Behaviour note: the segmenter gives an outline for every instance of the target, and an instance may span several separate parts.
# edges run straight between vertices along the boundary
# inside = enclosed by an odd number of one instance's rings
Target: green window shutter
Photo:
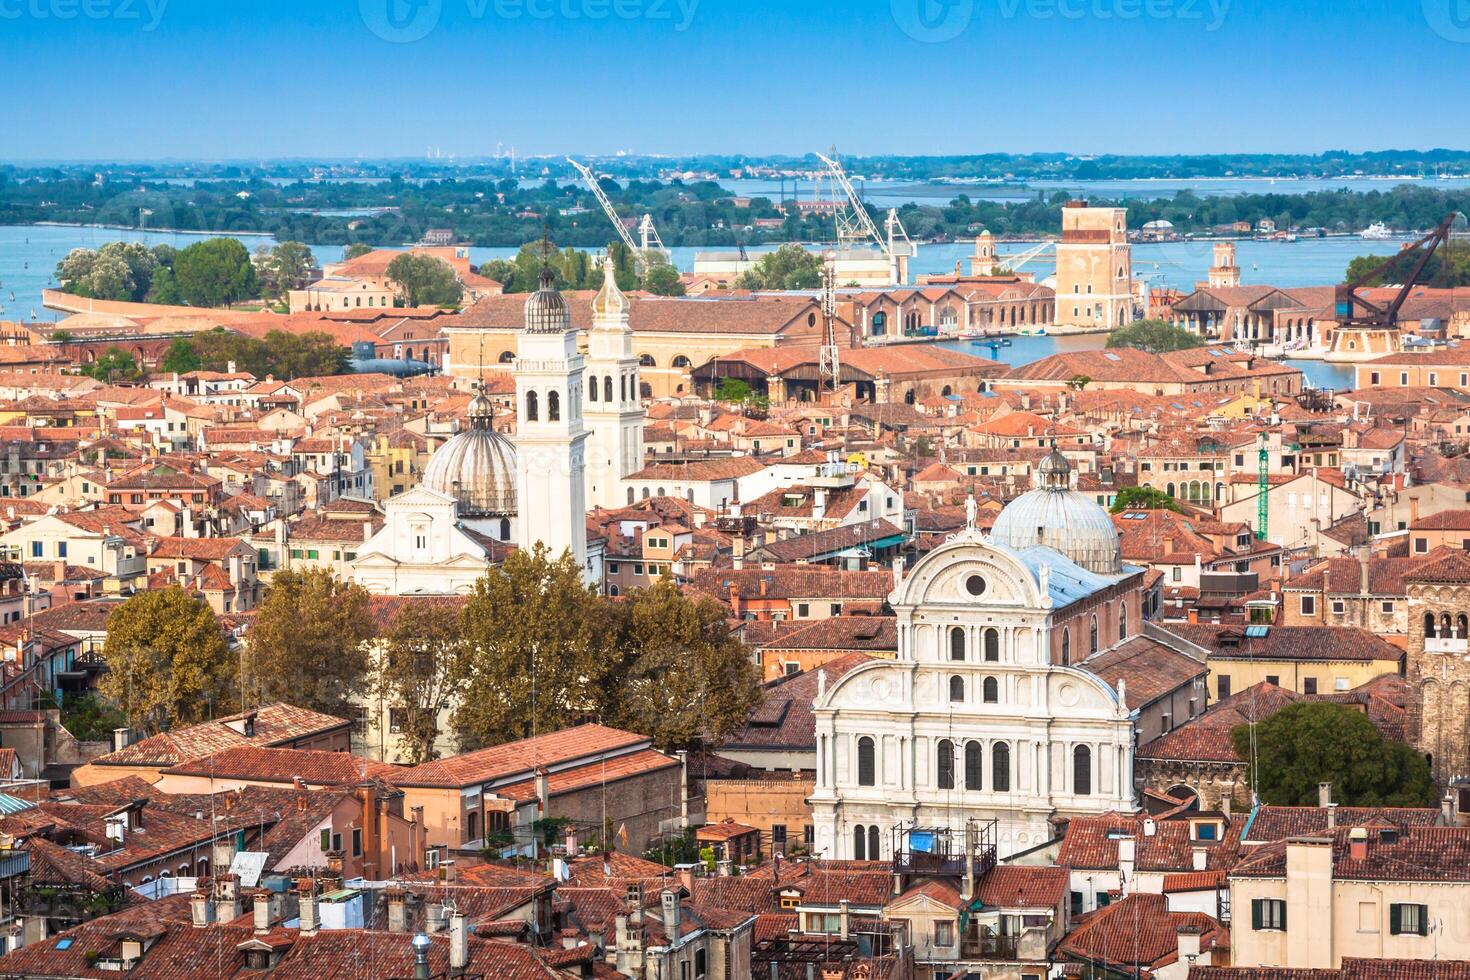
[[[1402,928],[1402,906],[1398,904],[1391,904],[1390,909],[1390,935],[1400,935]]]
[[[330,829],[322,829],[320,832],[320,847],[323,852],[331,850],[331,833]]]
[[[1428,913],[1427,905],[1421,905],[1419,908],[1418,934],[1421,936],[1426,936],[1428,927]]]
[[[1284,931],[1288,928],[1287,915],[1288,908],[1286,902],[1282,901],[1279,905],[1280,911],[1280,920],[1279,927]]]
[[[1263,900],[1259,899],[1253,899],[1251,905],[1252,928],[1259,931],[1262,927],[1263,909]]]

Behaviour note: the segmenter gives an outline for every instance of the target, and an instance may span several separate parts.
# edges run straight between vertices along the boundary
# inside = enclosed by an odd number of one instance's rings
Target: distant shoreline
[[[140,228],[136,226],[106,223],[92,223],[45,221],[16,223],[13,227],[46,227],[87,228],[136,232],[141,233],[178,234],[208,236],[217,236],[221,235],[247,237],[273,238],[273,232],[239,230],[217,231],[182,229],[163,227]]]

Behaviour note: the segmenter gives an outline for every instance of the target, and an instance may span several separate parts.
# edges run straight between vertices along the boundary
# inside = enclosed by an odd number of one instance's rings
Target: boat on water
[[[1375,222],[1359,233],[1359,237],[1363,239],[1376,240],[1384,240],[1392,238],[1393,235],[1389,228],[1382,222]]]

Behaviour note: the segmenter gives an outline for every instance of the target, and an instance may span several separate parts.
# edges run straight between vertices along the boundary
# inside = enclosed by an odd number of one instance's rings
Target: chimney
[[[1370,593],[1370,566],[1371,548],[1369,544],[1365,543],[1359,549],[1360,593],[1365,596]]]
[[[320,920],[318,912],[318,900],[313,886],[300,893],[299,900],[299,928],[302,936],[314,936],[320,927]]]
[[[536,770],[535,779],[535,792],[542,815],[548,817],[550,816],[550,809],[549,776],[544,767]]]
[[[466,917],[463,913],[456,910],[449,915],[450,951],[450,967],[452,976],[462,974],[467,968],[469,959],[468,936]]]
[[[231,873],[226,873],[215,879],[216,889],[216,920],[222,922],[230,922],[239,917],[241,913],[237,876]]]
[[[253,895],[253,925],[255,934],[259,935],[270,931],[271,925],[270,900],[270,892],[261,889],[255,891]]]
[[[1457,825],[1456,800],[1454,794],[1447,794],[1441,801],[1441,821],[1446,826],[1453,826]]]
[[[395,888],[387,891],[388,931],[396,933],[402,933],[407,931],[406,893],[401,889]]]
[[[440,866],[442,874],[442,880],[446,883],[454,883],[457,877],[456,862],[452,859],[441,861]]]
[[[1136,856],[1136,839],[1130,836],[1118,838],[1118,863],[1121,879],[1125,882],[1132,882]]]
[[[121,727],[113,730],[112,741],[112,752],[120,751],[128,746],[131,742],[131,733],[129,728],[125,727]]]
[[[1336,811],[1338,804],[1334,802],[1329,802],[1326,807],[1327,815],[1327,829],[1335,829],[1337,825],[1336,816]]]
[[[426,915],[425,932],[431,934],[440,932],[445,926],[445,906],[439,902],[431,902],[426,905]]]
[[[1192,850],[1192,867],[1194,871],[1202,871],[1206,870],[1208,854],[1207,848],[1202,847],[1194,847]]]
[[[191,896],[191,909],[192,923],[195,928],[202,928],[207,926],[215,920],[215,910],[210,901],[209,892],[201,888]]]
[[[1322,782],[1318,784],[1319,802],[1319,807],[1327,807],[1332,804],[1331,782]]]
[[[1364,828],[1356,827],[1349,831],[1349,857],[1355,861],[1363,861],[1367,859],[1368,851],[1368,831]]]
[[[665,931],[672,941],[676,943],[680,933],[680,918],[681,914],[677,892],[667,888],[661,893],[662,917]]]
[[[849,938],[850,932],[850,904],[848,899],[842,899],[839,906],[840,928],[840,937],[845,940]]]
[[[738,586],[732,582],[729,587],[730,603],[733,618],[739,619],[741,615],[741,599]],[[736,562],[736,570],[739,570],[741,560],[737,557]]]
[[[1176,930],[1178,959],[1188,965],[1193,965],[1195,961],[1201,954],[1201,937],[1199,927],[1191,924],[1177,926]]]
[[[732,541],[732,568],[737,571],[743,570],[744,559],[746,548],[746,542],[742,534],[737,534]]]
[[[1411,497],[1409,501],[1410,513],[1410,529],[1419,522],[1419,502],[1417,497]]]

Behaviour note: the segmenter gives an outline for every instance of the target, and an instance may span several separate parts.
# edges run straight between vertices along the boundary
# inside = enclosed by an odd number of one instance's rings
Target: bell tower
[[[585,414],[589,434],[587,447],[586,498],[589,505],[610,508],[624,506],[622,480],[642,467],[644,414],[641,403],[638,361],[633,350],[633,334],[630,324],[630,302],[615,283],[613,257],[610,249],[603,265],[605,281],[592,303],[592,323],[588,335]]]
[[[1240,268],[1236,262],[1236,251],[1234,242],[1216,242],[1213,247],[1213,261],[1208,273],[1208,285],[1213,288],[1226,288],[1239,286],[1241,282]]]
[[[539,289],[528,297],[524,309],[524,325],[518,336],[518,356],[514,364],[517,399],[517,545],[529,551],[539,540],[556,558],[568,549],[583,569],[587,571],[585,445],[588,435],[583,423],[583,361],[565,301],[557,289],[550,269],[543,266]]]

